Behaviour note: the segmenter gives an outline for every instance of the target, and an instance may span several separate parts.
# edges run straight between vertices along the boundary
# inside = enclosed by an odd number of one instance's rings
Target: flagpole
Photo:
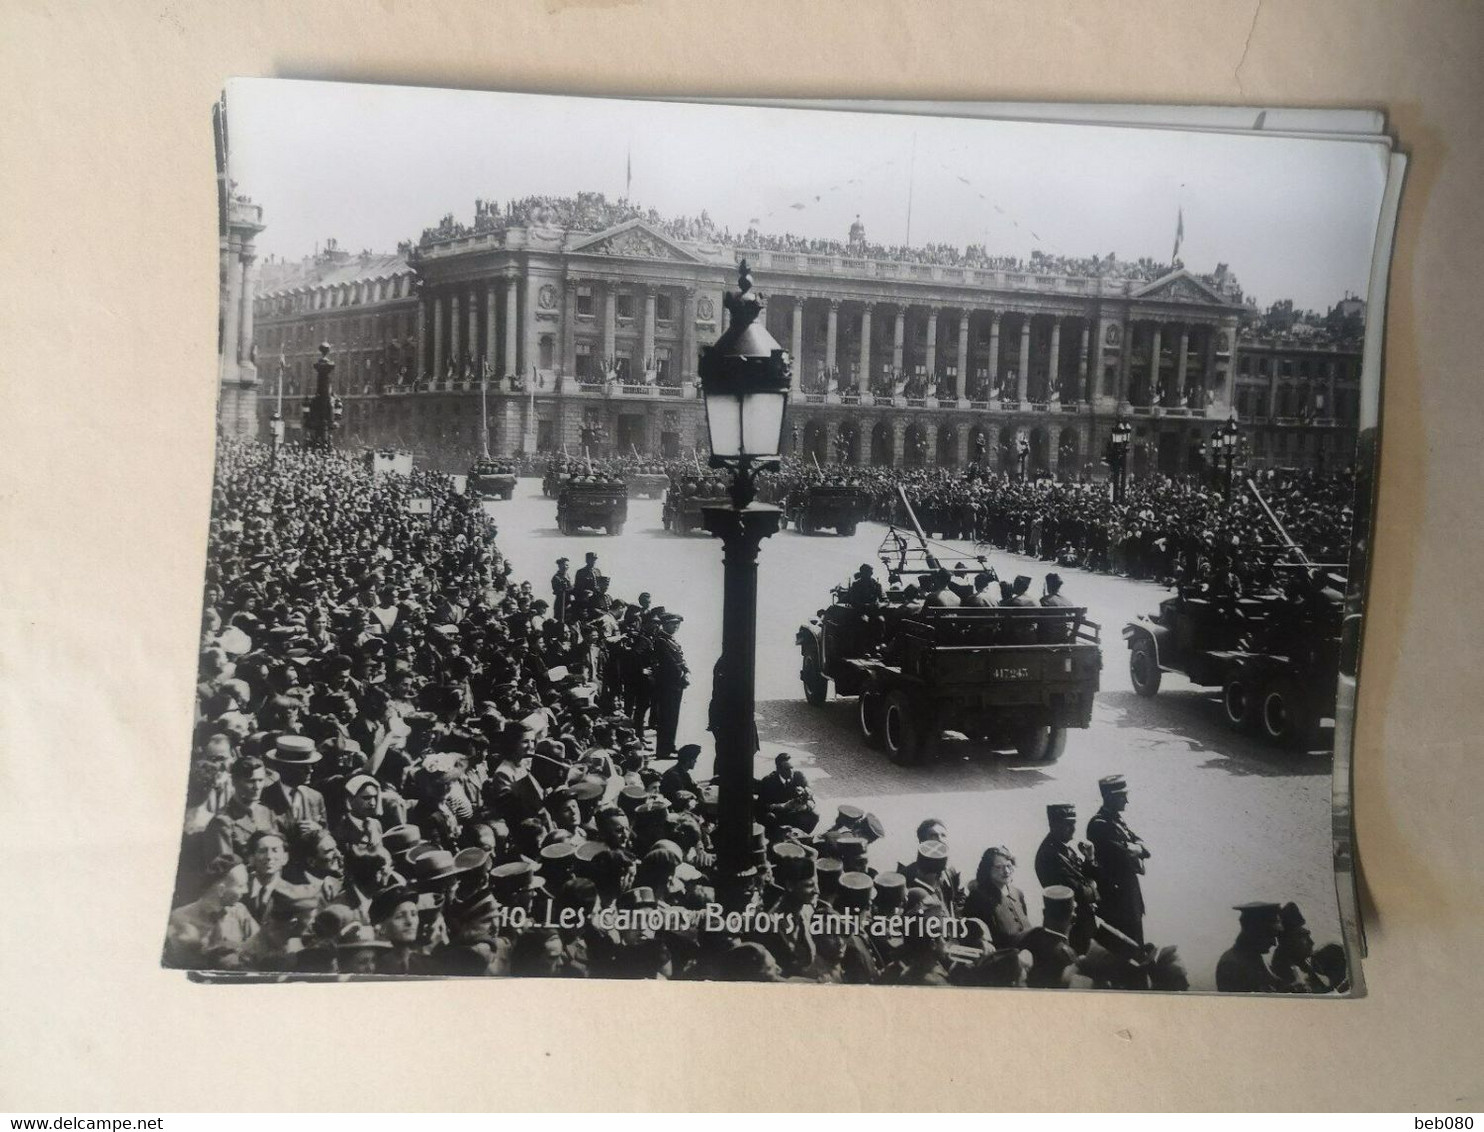
[[[910,238],[912,211],[913,191],[915,180],[915,156],[917,136],[915,131],[912,140],[911,156],[909,163],[909,191],[907,201],[906,226],[906,233],[904,245],[910,247]]]

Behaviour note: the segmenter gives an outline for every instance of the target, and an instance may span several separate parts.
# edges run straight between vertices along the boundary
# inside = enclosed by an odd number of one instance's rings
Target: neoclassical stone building
[[[674,456],[705,449],[705,429],[695,385],[699,349],[724,330],[723,292],[735,286],[737,263],[747,258],[767,303],[768,328],[795,358],[790,442],[801,455],[860,464],[963,464],[980,456],[1008,467],[1023,436],[1034,472],[1064,477],[1103,475],[1101,456],[1111,427],[1121,415],[1135,426],[1132,470],[1177,474],[1197,467],[1205,437],[1236,410],[1240,320],[1251,313],[1229,275],[1202,277],[1178,267],[1157,278],[1003,270],[872,256],[853,240],[841,255],[677,238],[664,224],[637,217],[596,232],[529,220],[515,224],[479,203],[473,228],[446,220],[394,257],[339,258],[262,291],[258,323],[266,355],[291,354],[288,396],[303,392],[313,348],[323,338],[336,347],[338,388],[347,405],[342,443],[398,444],[452,468],[478,450],[484,419],[498,452],[576,450],[584,425],[602,429],[604,451]]]

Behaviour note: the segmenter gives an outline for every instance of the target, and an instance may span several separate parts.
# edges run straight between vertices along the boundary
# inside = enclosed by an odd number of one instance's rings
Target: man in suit
[[[1086,834],[1094,849],[1100,896],[1101,918],[1139,944],[1144,942],[1142,923],[1144,905],[1139,877],[1145,872],[1144,862],[1152,855],[1140,838],[1124,822],[1122,814],[1128,803],[1128,791],[1124,775],[1112,775],[1098,779],[1104,804],[1089,822]]]
[[[775,757],[775,769],[757,782],[757,800],[763,824],[772,828],[785,825],[800,829],[806,834],[812,832],[820,818],[814,810],[812,794],[805,776],[792,767],[791,756],[785,751]]]
[[[1073,915],[1070,924],[1069,939],[1077,954],[1085,954],[1092,942],[1097,906],[1098,891],[1095,879],[1095,867],[1090,846],[1072,844],[1076,829],[1076,812],[1074,804],[1048,804],[1047,811],[1049,831],[1037,851],[1034,862],[1037,879],[1044,889],[1059,886],[1067,888],[1074,896]]]
[[[322,757],[311,738],[295,735],[285,735],[276,739],[274,750],[266,754],[266,759],[278,776],[278,780],[264,788],[260,800],[285,826],[329,828],[325,798],[319,791],[307,785],[312,768]]]
[[[572,599],[576,604],[576,612],[580,616],[590,607],[599,588],[598,581],[605,576],[597,565],[598,555],[594,552],[587,552],[585,556],[585,565],[576,572],[572,592]]]
[[[653,636],[653,709],[656,732],[655,758],[668,758],[673,755],[679,714],[684,690],[688,685],[689,673],[681,647],[673,635],[683,619],[679,614],[667,613],[659,621],[659,631]]]

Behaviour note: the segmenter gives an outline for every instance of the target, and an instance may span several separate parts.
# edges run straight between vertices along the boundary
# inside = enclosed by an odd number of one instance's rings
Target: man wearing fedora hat
[[[1145,909],[1139,877],[1145,872],[1144,862],[1152,855],[1140,838],[1125,823],[1122,814],[1128,803],[1128,789],[1124,775],[1112,775],[1099,778],[1099,787],[1104,803],[1088,824],[1087,837],[1094,849],[1100,898],[1099,913],[1109,924],[1139,944],[1144,942],[1142,920]]]

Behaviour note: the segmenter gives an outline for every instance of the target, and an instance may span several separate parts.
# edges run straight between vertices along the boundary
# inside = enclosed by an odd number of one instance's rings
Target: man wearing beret
[[[1036,876],[1042,887],[1064,886],[1073,892],[1076,904],[1069,939],[1078,954],[1085,954],[1092,940],[1098,895],[1091,845],[1072,845],[1076,830],[1076,812],[1074,804],[1058,803],[1047,805],[1049,831],[1037,851],[1034,864]]]
[[[1128,803],[1128,789],[1123,775],[1110,775],[1098,780],[1104,804],[1088,823],[1087,836],[1094,849],[1100,898],[1099,913],[1112,926],[1139,944],[1144,942],[1142,919],[1145,910],[1139,877],[1145,872],[1144,861],[1152,855],[1142,841],[1124,822],[1122,814]]]
[[[1253,902],[1233,907],[1239,914],[1239,933],[1232,947],[1220,957],[1216,970],[1217,991],[1255,993],[1279,991],[1283,989],[1264,958],[1274,947],[1282,931],[1280,907],[1276,903]]]

